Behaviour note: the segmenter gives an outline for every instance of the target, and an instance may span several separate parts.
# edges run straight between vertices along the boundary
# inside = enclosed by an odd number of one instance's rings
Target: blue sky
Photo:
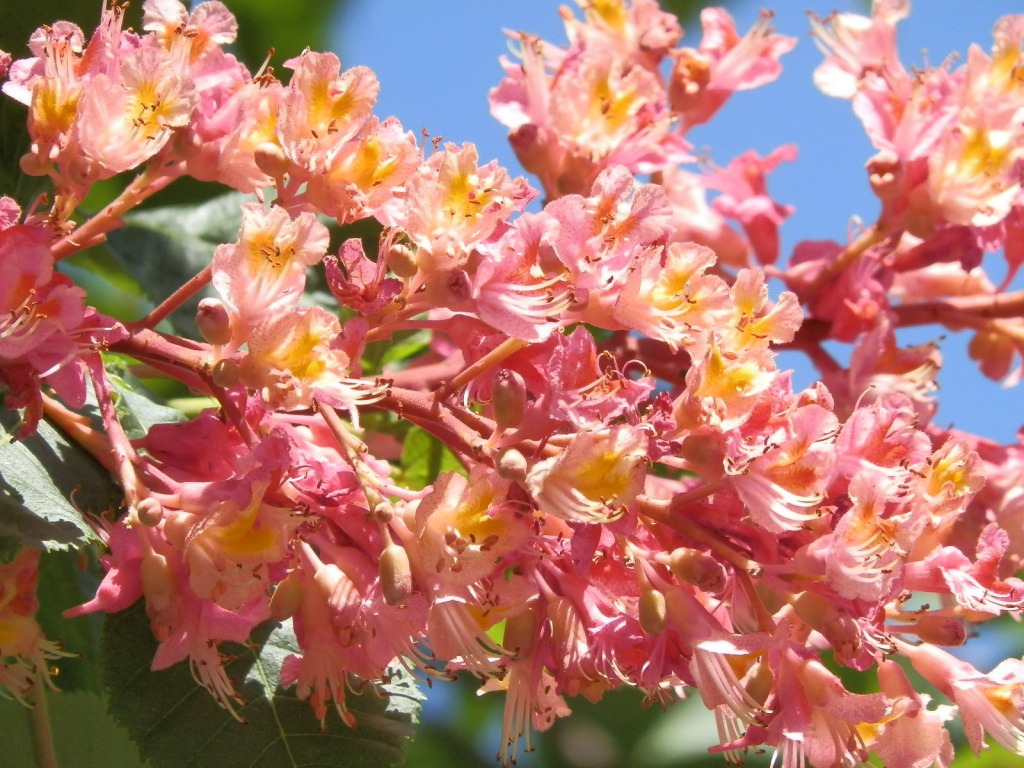
[[[375,70],[382,86],[376,112],[380,117],[395,115],[416,134],[423,128],[447,141],[476,143],[482,163],[495,157],[512,171],[522,172],[506,140],[506,129],[488,115],[487,93],[503,76],[496,59],[507,50],[502,28],[526,30],[562,45],[566,41],[556,2],[547,0],[451,0],[439,4],[401,0],[352,1],[334,23],[335,48],[347,68],[362,63]],[[868,186],[862,165],[874,152],[847,102],[826,97],[813,86],[810,75],[822,58],[809,36],[805,8],[824,16],[833,9],[863,13],[867,3],[806,1],[779,3],[774,24],[779,32],[799,38],[797,48],[783,59],[783,76],[771,86],[738,95],[711,122],[687,138],[721,165],[751,147],[764,154],[782,144],[793,143],[799,147],[798,162],[782,166],[768,181],[774,198],[797,208],[782,230],[784,255],[803,239],[842,239],[856,217],[871,224],[879,207]],[[966,355],[967,336],[929,327],[904,336],[909,343],[945,337],[940,343],[945,362],[940,378],[938,425],[952,425],[1004,442],[1015,441],[1015,433],[1024,423],[1024,394],[1020,388],[1007,390],[983,378]],[[918,0],[909,19],[899,25],[901,57],[906,66],[941,63],[951,52],[965,53],[971,41],[989,49],[993,24],[1001,15],[1022,11],[1019,0],[987,0],[981,4],[952,0]],[[727,4],[742,33],[757,19],[764,3],[744,1]],[[781,367],[796,367],[796,385],[810,384],[812,373],[788,357],[780,360]],[[700,39],[699,22],[687,23],[684,44],[696,46]],[[996,257],[995,283],[1002,278],[1000,259]]]

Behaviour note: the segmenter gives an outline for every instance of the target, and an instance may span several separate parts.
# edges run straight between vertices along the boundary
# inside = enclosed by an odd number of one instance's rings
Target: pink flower
[[[469,259],[471,248],[487,240],[512,213],[522,211],[536,193],[522,177],[510,178],[507,171],[494,161],[478,167],[476,146],[447,144],[442,151],[433,153],[407,185],[404,221],[391,223],[401,224],[412,241],[418,246],[417,265],[425,275],[461,268]]]
[[[883,484],[886,489],[894,490],[902,483],[908,482],[910,477],[909,467],[923,462],[931,452],[930,439],[916,427],[917,418],[909,398],[897,393],[884,393],[872,402],[856,409],[844,425],[836,442],[836,452],[839,458],[838,467],[841,475],[851,478],[864,469],[874,474],[874,482]]]
[[[716,263],[715,254],[708,248],[692,243],[672,243],[665,247],[647,248],[637,253],[625,282],[612,310],[612,316],[625,327],[639,332],[650,338],[665,341],[673,351],[684,347],[696,355],[706,348],[706,339],[713,329],[724,324],[730,305],[727,285],[719,276],[704,273]]]
[[[851,14],[832,14],[823,20],[811,14],[811,23],[816,44],[826,55],[826,59],[814,72],[814,83],[826,94],[841,98],[853,98],[867,73],[880,73],[889,87],[897,91],[909,85],[910,77],[900,64],[896,43],[895,26],[909,15],[910,5],[906,0],[879,0],[872,4],[872,18]]]
[[[605,430],[578,433],[564,450],[554,457],[538,462],[530,471],[526,483],[544,512],[572,522],[593,523],[606,523],[621,517],[635,500],[643,485],[648,438],[641,429],[624,425],[618,425]]]
[[[589,196],[569,195],[549,204],[544,212],[556,219],[557,225],[551,243],[557,257],[568,270],[575,293],[580,319],[604,328],[617,328],[621,325],[611,316],[637,249],[655,244],[665,236],[670,210],[663,189],[650,183],[636,187],[631,173],[620,165],[603,170],[594,183]]]
[[[380,394],[370,382],[348,377],[354,362],[344,347],[340,323],[335,316],[318,307],[298,308],[294,312],[269,316],[257,325],[248,341],[248,351],[241,363],[240,372],[242,380],[247,386],[260,391],[271,409],[292,410],[310,407],[314,399],[323,399],[337,407],[354,410],[356,403],[374,401]]]
[[[848,492],[853,505],[840,518],[831,537],[826,566],[829,583],[838,595],[848,599],[857,599],[878,603],[892,598],[895,587],[901,584],[903,561],[907,556],[910,536],[902,535],[901,527],[908,525],[905,516],[895,514],[887,494],[877,486],[871,473],[860,473],[852,479]]]
[[[402,607],[391,606],[384,599],[377,578],[378,571],[367,554],[353,547],[341,547],[321,540],[319,556],[307,542],[297,546],[300,567],[291,573],[278,589],[298,590],[298,602],[295,607],[294,626],[302,654],[288,656],[282,665],[281,684],[287,687],[295,682],[298,699],[309,699],[315,715],[323,725],[329,701],[347,726],[355,727],[356,719],[346,708],[347,690],[356,690],[356,679],[369,680],[381,678],[397,656],[403,663],[426,667],[425,653],[413,645],[421,637],[425,613],[422,599]]]
[[[277,121],[277,135],[285,155],[300,169],[311,172],[325,166],[329,152],[356,136],[371,114],[380,87],[376,77],[367,67],[356,67],[341,73],[339,59],[334,54],[307,52],[284,63],[295,71],[281,103]]]
[[[556,335],[548,358],[542,362],[541,374],[544,378],[543,385],[530,387],[530,392],[538,395],[535,405],[528,408],[521,430],[523,434],[532,434],[531,429],[550,429],[559,424],[570,424],[583,429],[594,429],[609,425],[621,418],[633,419],[654,388],[653,377],[631,378],[614,367],[602,366],[593,337],[582,328],[576,328],[566,336]],[[527,421],[536,415],[537,422]]]
[[[959,605],[969,611],[995,616],[1007,611],[1019,611],[1024,609],[1024,581],[1012,576],[1000,577],[1000,567],[1009,544],[1009,535],[992,522],[983,529],[977,543],[977,551],[973,563],[958,547],[948,546],[933,549],[924,559],[905,565],[905,589],[951,594]]]
[[[247,340],[248,333],[264,319],[294,308],[298,303],[305,285],[305,270],[323,259],[330,238],[327,229],[312,213],[304,212],[293,220],[282,207],[274,206],[268,210],[258,203],[249,203],[242,206],[242,223],[237,243],[218,246],[214,255],[212,281],[234,316],[233,344],[239,346]]]
[[[44,377],[65,363],[75,348],[70,336],[84,320],[84,291],[73,284],[71,280],[54,270],[54,260],[50,250],[51,235],[45,228],[14,224],[0,231],[0,270],[4,275],[0,295],[0,363],[7,365],[23,362],[29,363]]]
[[[343,243],[337,256],[329,255],[324,260],[326,278],[329,289],[340,305],[364,314],[370,314],[382,311],[401,292],[402,284],[398,279],[385,277],[386,259],[380,256],[375,263],[367,258],[364,252],[362,240],[350,237]],[[394,241],[395,233],[383,233],[378,253],[385,253]]]
[[[18,437],[32,433],[41,414],[40,378],[49,381],[72,407],[80,407],[86,398],[84,374],[76,359],[79,354],[92,348],[92,342],[85,327],[87,319],[99,319],[99,315],[84,306],[85,292],[64,275],[55,271],[50,245],[51,234],[42,227],[14,224],[0,230],[0,271],[5,277],[0,283],[0,378],[8,388],[7,407],[28,409]],[[112,331],[106,334],[112,342],[116,334]],[[102,332],[95,330],[98,339]]]
[[[405,131],[396,118],[388,118],[382,122],[372,115],[363,126],[358,135],[326,152],[309,179],[308,198],[324,212],[345,223],[373,216],[384,222],[398,221],[402,211],[404,186],[417,170],[421,161],[421,153],[411,132]]]
[[[802,768],[807,764],[817,767],[830,766],[857,766],[868,759],[868,750],[860,725],[880,723],[889,711],[883,694],[855,694],[848,691],[839,679],[811,654],[791,646],[780,653],[771,667],[776,676],[775,695],[769,703],[773,711],[767,730],[769,743],[777,745],[779,759],[783,768]]]
[[[894,768],[930,768],[935,765],[943,768],[953,762],[954,753],[952,741],[944,723],[956,716],[954,708],[945,705],[932,709],[926,708],[931,697],[916,692],[897,661],[886,660],[878,664],[878,676],[882,692],[893,701],[893,713],[875,726],[876,732],[872,749],[887,767]]]
[[[82,95],[77,118],[77,135],[83,152],[104,169],[103,176],[108,176],[137,167],[160,151],[170,139],[173,131],[187,125],[198,102],[195,86],[184,64],[169,53],[152,45],[144,45],[126,55],[114,74],[97,74]]]
[[[416,558],[422,560],[422,567],[441,594],[453,587],[463,587],[493,576],[516,561],[514,552],[531,541],[533,518],[508,497],[510,483],[494,476],[493,470],[477,465],[469,478],[453,473],[445,473],[439,476],[430,492],[416,506],[414,531],[417,535]]]
[[[752,150],[731,161],[726,168],[710,174],[705,182],[706,188],[718,190],[721,194],[712,202],[712,207],[721,214],[740,223],[760,264],[774,264],[778,259],[780,246],[778,228],[793,212],[794,208],[774,202],[767,193],[766,175],[773,171],[783,162],[793,162],[796,158],[796,146],[786,145],[775,150],[763,159]]]
[[[41,28],[34,33],[30,41],[33,58],[19,60],[10,65],[8,81],[3,84],[3,92],[29,107],[28,127],[32,142],[30,150],[42,168],[64,155],[69,159],[78,155],[74,131],[79,102],[83,92],[83,74],[80,64],[86,40],[80,28],[69,22],[58,22],[52,26]]]
[[[543,341],[565,323],[561,316],[574,305],[575,294],[562,265],[555,256],[551,243],[557,222],[548,215],[527,213],[517,218],[499,240],[479,246],[482,257],[473,275],[473,293],[481,319],[509,336],[535,342]]]
[[[212,50],[234,42],[237,36],[237,23],[234,17],[223,3],[211,0],[198,4],[192,14],[177,0],[146,0],[143,4],[143,29],[156,35],[167,49],[171,49],[176,42],[184,39],[188,41],[190,58],[193,63],[205,56]]]
[[[916,646],[897,640],[900,651],[908,656],[915,670],[956,704],[959,710],[969,744],[976,755],[986,748],[984,738],[987,732],[1004,748],[1018,755],[1024,756],[1024,661],[1013,659],[1004,660],[987,675],[939,648],[925,644]]]
[[[696,429],[703,424],[723,433],[740,426],[757,406],[761,397],[772,387],[778,376],[778,372],[770,353],[760,350],[742,349],[732,350],[724,346],[714,334],[706,351],[687,372],[685,389],[674,401],[674,415],[680,429]]]
[[[676,119],[668,102],[658,64],[682,33],[676,20],[648,1],[630,6],[618,1],[584,9],[585,23],[564,14],[570,47],[564,50],[522,33],[517,34],[522,65],[502,60],[507,76],[490,94],[491,113],[511,130],[510,141],[524,167],[539,176],[549,197],[587,191],[601,171],[619,163],[635,173],[650,173],[668,169],[689,159],[689,145],[671,131]]]
[[[771,343],[784,343],[792,341],[803,320],[803,313],[796,295],[788,291],[782,292],[774,304],[769,301],[764,272],[758,268],[746,268],[738,271],[730,290],[732,305],[731,319],[719,330],[723,345],[731,349],[766,350]]]
[[[673,108],[683,113],[684,129],[707,122],[735,91],[756,88],[776,80],[781,71],[779,58],[795,46],[796,39],[774,34],[769,13],[765,13],[742,38],[736,32],[734,20],[724,8],[706,8],[700,13],[703,37],[698,50],[683,49],[673,55],[674,61],[669,89]]]
[[[677,168],[663,171],[661,184],[667,195],[672,208],[672,219],[668,228],[671,241],[684,242],[692,241],[711,248],[717,256],[719,263],[734,268],[748,265],[751,247],[746,238],[727,224],[726,217],[708,202],[708,176],[693,173]]]
[[[777,418],[761,435],[745,430],[741,441],[738,434],[732,435],[732,446],[726,461],[726,484],[735,490],[747,509],[752,522],[773,533],[796,530],[823,514],[818,508],[832,479],[835,466],[834,442],[838,429],[838,419],[821,405],[808,404],[794,408],[782,418]]]
[[[37,595],[40,551],[33,548],[21,548],[10,562],[0,563],[0,694],[7,698],[13,697],[28,706],[27,698],[38,680],[52,689],[57,690],[49,676],[48,662],[69,654],[61,652],[57,644],[46,639],[35,617],[39,605]]]

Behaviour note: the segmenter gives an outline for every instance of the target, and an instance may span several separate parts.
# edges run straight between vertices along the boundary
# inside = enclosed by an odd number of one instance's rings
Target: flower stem
[[[211,280],[212,272],[212,265],[207,265],[204,269],[190,279],[144,318],[131,326],[136,327],[152,329],[181,306],[198,291],[208,284]]]
[[[799,291],[801,300],[805,303],[813,296],[865,253],[868,249],[882,241],[886,235],[886,231],[876,224],[863,232],[850,244],[807,286]]]
[[[491,351],[465,369],[450,381],[442,385],[437,391],[438,401],[443,400],[469,383],[472,379],[528,345],[527,341],[514,338],[508,338]]]
[[[149,167],[132,181],[118,197],[110,203],[98,214],[90,218],[77,229],[54,243],[52,250],[55,260],[59,261],[81,251],[99,244],[106,239],[106,233],[123,225],[122,218],[123,214],[157,192],[163,189],[184,173],[184,167],[170,166],[172,167]]]
[[[49,712],[46,691],[46,683],[43,675],[35,675],[30,695],[32,705],[30,718],[37,768],[59,768],[53,736],[53,730]]]

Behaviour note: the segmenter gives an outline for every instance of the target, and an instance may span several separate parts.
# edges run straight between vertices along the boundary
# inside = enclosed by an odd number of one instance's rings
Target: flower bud
[[[720,594],[726,589],[727,575],[725,568],[716,560],[708,554],[697,550],[681,547],[671,552],[669,566],[673,574],[682,582],[690,584],[707,593],[716,595]]]
[[[514,448],[510,448],[502,452],[496,464],[496,468],[498,475],[504,479],[518,481],[524,480],[527,474],[529,466],[527,461],[521,452]]]
[[[25,175],[32,176],[43,176],[47,174],[49,163],[41,161],[41,158],[30,152],[21,156],[19,160],[19,168]]]
[[[214,298],[205,298],[199,302],[196,318],[197,325],[204,339],[208,342],[215,345],[224,345],[230,341],[232,335],[230,318],[227,309],[221,300]]]
[[[302,580],[297,571],[292,571],[278,584],[270,600],[269,610],[271,618],[277,621],[283,621],[295,615],[300,607],[303,595],[303,585]]]
[[[390,501],[382,500],[379,503],[375,504],[371,513],[374,520],[385,525],[391,521],[395,514],[395,507]]]
[[[154,527],[162,520],[164,512],[162,505],[155,499],[149,497],[140,501],[135,508],[136,516],[140,523],[148,527]]]
[[[519,373],[508,369],[501,369],[495,375],[492,393],[492,407],[497,429],[501,431],[518,426],[524,413],[527,401],[527,393],[525,381]]]
[[[98,164],[93,160],[85,156],[77,156],[68,165],[65,175],[71,182],[79,186],[88,187],[97,180],[97,176]]]
[[[238,383],[239,377],[239,366],[237,362],[230,359],[224,358],[215,363],[212,373],[212,377],[215,384],[220,387],[229,388]]]
[[[166,558],[158,553],[152,552],[143,557],[140,567],[140,578],[147,605],[147,609],[150,615],[164,611],[170,606],[175,588],[172,572]]]
[[[869,175],[869,181],[874,192],[881,200],[888,200],[903,192],[905,172],[898,156],[890,150],[883,150],[869,159],[865,166]]]
[[[964,644],[967,638],[967,630],[963,623],[953,617],[924,614],[918,620],[916,626],[916,633],[922,641],[935,645],[947,647],[958,647]]]
[[[381,586],[385,602],[393,606],[403,606],[412,592],[412,575],[408,554],[402,546],[390,542],[385,548],[381,556],[379,568]]]
[[[257,167],[269,176],[277,179],[283,176],[288,170],[289,162],[281,147],[273,142],[264,142],[255,147],[254,154],[254,161]]]
[[[396,243],[391,246],[386,255],[388,267],[398,276],[404,278],[409,278],[416,274],[418,270],[418,266],[416,255],[409,246],[401,243]]]
[[[665,595],[646,582],[641,587],[638,609],[639,619],[641,626],[646,633],[652,636],[658,636],[663,633],[666,627],[667,615],[667,609]]]

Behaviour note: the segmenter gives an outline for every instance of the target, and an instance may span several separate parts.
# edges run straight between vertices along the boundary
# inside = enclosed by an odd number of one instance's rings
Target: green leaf
[[[117,394],[115,408],[119,420],[129,438],[133,440],[145,437],[151,427],[157,424],[182,422],[187,418],[180,410],[166,405],[155,395],[146,388],[142,383],[128,368],[126,359],[111,356],[104,360],[109,380]]]
[[[409,360],[424,351],[429,345],[432,335],[430,331],[423,329],[419,330],[398,332],[388,345],[381,359],[381,367]]]
[[[16,443],[10,441],[20,422],[15,411],[0,411],[0,493],[0,536],[13,536],[26,545],[50,550],[82,545],[97,538],[80,510],[98,513],[120,506],[121,495],[108,474],[84,449],[68,440],[46,421],[40,422],[37,433]]]
[[[217,244],[236,242],[242,218],[241,205],[255,198],[233,192],[197,205],[175,206],[138,211],[125,216],[125,227],[109,234],[107,247],[125,271],[141,284],[153,301],[160,302],[210,264]],[[196,337],[195,312],[199,299],[210,294],[205,289],[171,315],[171,323],[178,333]]]
[[[62,650],[73,655],[52,660],[48,664],[54,682],[62,692],[86,690],[99,695],[102,691],[97,664],[102,619],[99,615],[70,619],[64,617],[63,612],[92,598],[99,583],[97,560],[87,552],[62,551],[45,553],[40,561],[38,590],[39,606],[36,619],[48,639],[59,641]]]
[[[145,297],[141,286],[122,270],[112,255],[102,249],[94,249],[78,254],[60,263],[58,269],[71,278],[77,286],[86,290],[88,303],[98,311],[122,321],[134,321],[142,318],[154,308],[154,303]]]
[[[249,647],[224,644],[222,651],[234,655],[226,669],[246,703],[238,711],[248,724],[237,723],[193,678],[186,661],[155,673],[148,670],[156,648],[144,607],[138,605],[106,619],[103,641],[103,666],[109,689],[111,711],[116,720],[127,728],[144,758],[156,768],[233,768],[269,768],[311,766],[330,768],[378,768],[399,763],[403,760],[405,740],[412,735],[413,712],[418,711],[420,695],[405,673],[397,670],[385,698],[372,689],[361,695],[348,695],[347,706],[357,719],[356,729],[350,729],[329,711],[327,728],[322,730],[307,701],[299,701],[292,689],[284,691],[279,688],[281,662],[298,648],[289,625],[263,624],[255,630]]]
[[[413,490],[419,490],[434,482],[441,472],[457,472],[464,473],[464,469],[455,454],[434,437],[419,427],[412,427],[404,439],[400,460],[401,482]]]
[[[689,24],[697,19],[700,9],[708,4],[700,0],[659,0],[659,4],[663,10],[672,13],[677,16],[687,29],[687,33]],[[692,33],[687,34],[687,40],[691,40]]]
[[[395,333],[393,339],[375,342],[367,346],[362,359],[362,367],[366,375],[377,375],[382,373],[385,366],[402,363],[414,357],[422,352],[428,347],[432,335],[429,330],[421,330],[402,331]],[[398,369],[404,366],[396,365]]]

